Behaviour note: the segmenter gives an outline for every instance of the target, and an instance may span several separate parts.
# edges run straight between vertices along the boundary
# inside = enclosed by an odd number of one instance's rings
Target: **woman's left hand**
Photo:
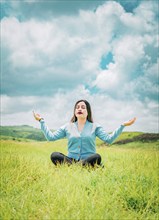
[[[134,118],[130,120],[123,123],[124,126],[129,126],[133,124],[136,120],[136,117],[134,117]]]
[[[37,113],[36,114],[33,110],[33,115],[36,120],[39,121],[43,118]]]

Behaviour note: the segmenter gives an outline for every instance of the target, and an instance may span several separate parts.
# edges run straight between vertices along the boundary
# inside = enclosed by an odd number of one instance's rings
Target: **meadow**
[[[93,169],[87,168],[83,168],[79,165],[75,164],[71,166],[64,165],[56,167],[50,162],[50,154],[54,151],[59,151],[67,154],[67,145],[66,140],[62,140],[54,142],[48,142],[1,140],[1,152],[0,156],[1,170],[1,204],[0,219],[3,220],[35,220],[88,220],[133,220],[137,219],[150,220],[155,220],[159,219],[158,175],[159,165],[159,147],[157,142],[147,143],[136,142],[130,143],[124,145],[100,146],[101,142],[98,142],[97,152],[101,154],[105,168],[99,168]]]

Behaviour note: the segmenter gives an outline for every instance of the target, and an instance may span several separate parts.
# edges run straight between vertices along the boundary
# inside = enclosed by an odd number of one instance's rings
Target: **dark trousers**
[[[90,165],[90,166],[94,167],[95,164],[100,165],[101,163],[101,156],[98,154],[97,153],[92,155],[87,158],[83,160],[78,161],[72,158],[70,158],[63,154],[59,152],[53,152],[51,155],[51,162],[52,160],[53,164],[57,165],[58,164],[63,164],[65,163],[70,165],[71,164],[76,163],[80,163],[84,166]]]

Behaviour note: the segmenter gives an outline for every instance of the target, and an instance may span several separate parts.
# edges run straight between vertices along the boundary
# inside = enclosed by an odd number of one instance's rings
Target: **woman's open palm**
[[[33,110],[33,115],[35,119],[39,121],[42,117],[37,113],[36,114]]]
[[[136,117],[134,117],[134,118],[130,120],[123,123],[124,126],[129,126],[133,124],[136,120]]]

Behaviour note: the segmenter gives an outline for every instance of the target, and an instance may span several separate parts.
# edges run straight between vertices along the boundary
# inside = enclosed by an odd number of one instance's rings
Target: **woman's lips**
[[[84,114],[82,112],[78,112],[78,114]]]

